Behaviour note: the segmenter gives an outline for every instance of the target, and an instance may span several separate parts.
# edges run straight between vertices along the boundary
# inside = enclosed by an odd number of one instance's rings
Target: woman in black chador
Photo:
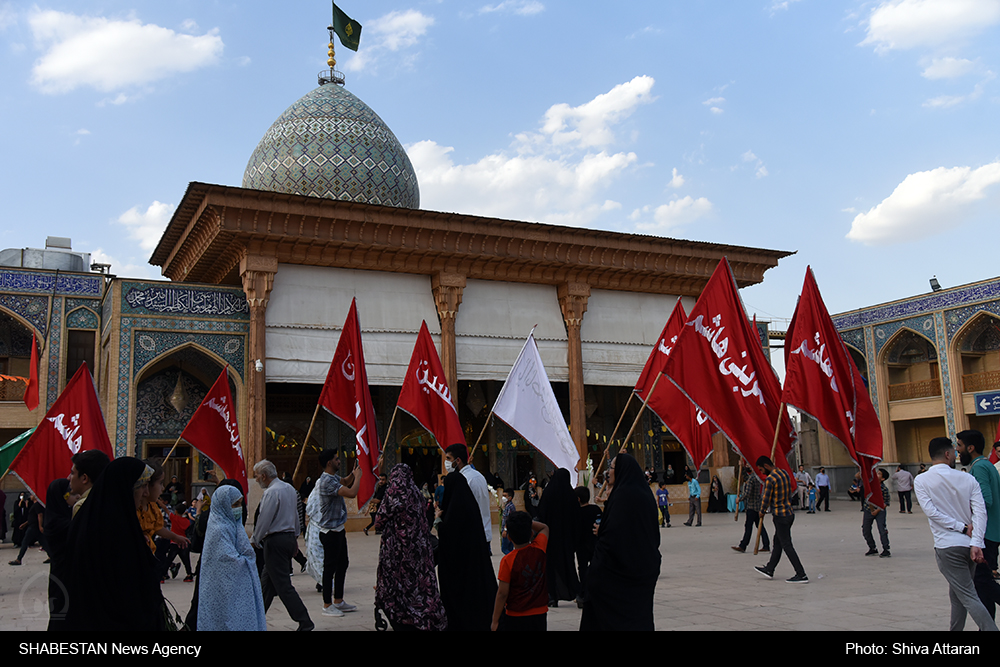
[[[550,607],[558,606],[558,600],[575,600],[579,585],[575,562],[575,555],[578,539],[578,526],[579,502],[570,483],[569,471],[560,468],[554,473],[541,498],[538,511],[538,520],[548,526],[550,530],[546,552],[546,577],[548,586]]]
[[[611,463],[609,480],[612,490],[605,506],[593,558],[588,573],[580,630],[654,630],[653,615],[653,595],[660,568],[658,509],[644,474],[635,459],[627,454],[619,454]]]

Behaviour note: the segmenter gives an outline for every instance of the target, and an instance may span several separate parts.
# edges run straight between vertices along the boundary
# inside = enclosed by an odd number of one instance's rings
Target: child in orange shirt
[[[546,552],[549,529],[544,523],[533,521],[527,512],[515,512],[508,518],[506,526],[507,536],[514,545],[514,550],[504,556],[500,563],[498,575],[498,589],[491,629],[503,631],[546,631],[547,625],[548,591],[545,574],[546,564]]]

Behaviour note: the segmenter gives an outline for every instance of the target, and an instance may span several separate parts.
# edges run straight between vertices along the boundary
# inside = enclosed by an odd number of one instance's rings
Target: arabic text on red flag
[[[792,472],[786,458],[795,440],[794,428],[780,400],[781,390],[780,384],[762,349],[759,335],[748,320],[727,260],[723,257],[689,316],[663,372],[683,394],[704,412],[754,469],[759,456],[771,457],[776,467]],[[773,458],[770,453],[780,412],[778,441]]]
[[[661,378],[648,400],[647,407],[658,416],[689,454],[697,467],[701,466],[713,450],[712,435],[715,429],[705,413],[700,410],[675,386],[667,378]],[[644,400],[665,366],[687,319],[682,303],[679,298],[655,347],[651,352],[634,390],[638,397]]]
[[[466,439],[447,382],[441,362],[426,324],[423,321],[420,329],[396,406],[413,416],[424,428],[432,434],[441,449],[456,443],[466,444]]]
[[[359,506],[365,505],[375,492],[375,475],[380,452],[375,414],[368,383],[363,354],[360,326],[355,298],[352,303],[319,400],[322,407],[356,431],[356,448],[362,475],[358,497]]]
[[[229,385],[227,365],[207,394],[180,436],[217,464],[224,472],[227,478],[239,480],[245,493],[249,491],[246,465],[243,455],[236,417],[236,412]]]
[[[863,380],[829,314],[820,294],[811,269],[807,268],[803,289],[787,332],[785,344],[785,379],[782,401],[816,420],[829,433],[841,441],[854,461],[861,467],[866,498],[878,506],[884,506],[880,493],[872,493],[881,486],[874,478],[875,468],[882,458],[883,445],[881,428]]]
[[[45,495],[49,484],[55,479],[68,476],[72,467],[71,457],[81,451],[96,449],[103,451],[112,459],[114,455],[89,369],[84,361],[10,466],[10,472],[18,477],[35,496],[44,503]]]

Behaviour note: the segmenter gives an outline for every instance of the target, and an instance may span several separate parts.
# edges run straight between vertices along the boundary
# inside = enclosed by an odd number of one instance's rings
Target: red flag
[[[813,418],[844,445],[851,457],[860,466],[866,496],[872,503],[884,509],[882,494],[872,492],[880,488],[880,482],[873,479],[877,465],[882,459],[883,445],[881,427],[860,373],[854,363],[822,300],[811,269],[807,267],[802,293],[786,335],[785,348],[785,379],[782,401]]]
[[[780,384],[763,351],[758,333],[747,318],[728,262],[724,257],[710,279],[689,317],[667,362],[664,373],[723,433],[737,450],[755,469],[758,456],[770,457],[776,466],[793,475],[786,458],[795,440],[795,434],[789,418],[780,401],[781,389]],[[771,451],[780,409],[781,420],[777,447],[773,457]]]
[[[10,469],[43,504],[48,486],[55,479],[67,477],[72,469],[71,457],[81,451],[97,449],[106,453],[110,459],[115,457],[113,452],[93,382],[87,364],[83,363],[43,419],[31,437],[11,464]]]
[[[715,429],[704,412],[700,410],[675,386],[664,377],[657,384],[646,406],[657,415],[678,440],[699,468],[713,450],[712,435]],[[679,298],[655,347],[651,352],[634,390],[641,399],[645,400],[647,394],[652,388],[655,380],[662,372],[687,319],[682,303]]]
[[[38,362],[37,346],[35,335],[33,332],[30,365],[30,375],[23,399],[25,405],[30,412],[38,407],[39,401]]]
[[[346,321],[319,400],[322,407],[356,431],[357,454],[361,467],[362,477],[358,496],[359,506],[366,504],[374,494],[376,469],[379,457],[379,443],[374,409],[371,398],[364,361],[360,328],[355,299],[354,298]]]
[[[222,468],[227,478],[239,480],[245,493],[249,491],[246,465],[242,451],[235,410],[230,390],[226,366],[203,400],[180,436]]]
[[[441,362],[426,324],[423,321],[410,361],[398,401],[397,406],[412,416],[428,431],[432,434],[442,449],[452,444],[466,444],[466,439],[453,402]]]

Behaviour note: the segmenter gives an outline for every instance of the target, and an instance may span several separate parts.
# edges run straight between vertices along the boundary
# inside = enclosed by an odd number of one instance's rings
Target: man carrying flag
[[[364,359],[356,300],[353,299],[351,306],[318,403],[331,414],[356,430],[356,446],[359,469],[355,473],[361,475],[359,490],[357,495],[359,508],[367,504],[374,493],[380,448],[376,425],[375,413],[369,389]]]
[[[72,457],[79,452],[94,449],[104,452],[110,460],[114,456],[92,378],[85,361],[77,371],[10,466],[10,472],[20,479],[31,493],[40,499],[44,498],[49,484],[55,479],[68,477],[73,466]]]

